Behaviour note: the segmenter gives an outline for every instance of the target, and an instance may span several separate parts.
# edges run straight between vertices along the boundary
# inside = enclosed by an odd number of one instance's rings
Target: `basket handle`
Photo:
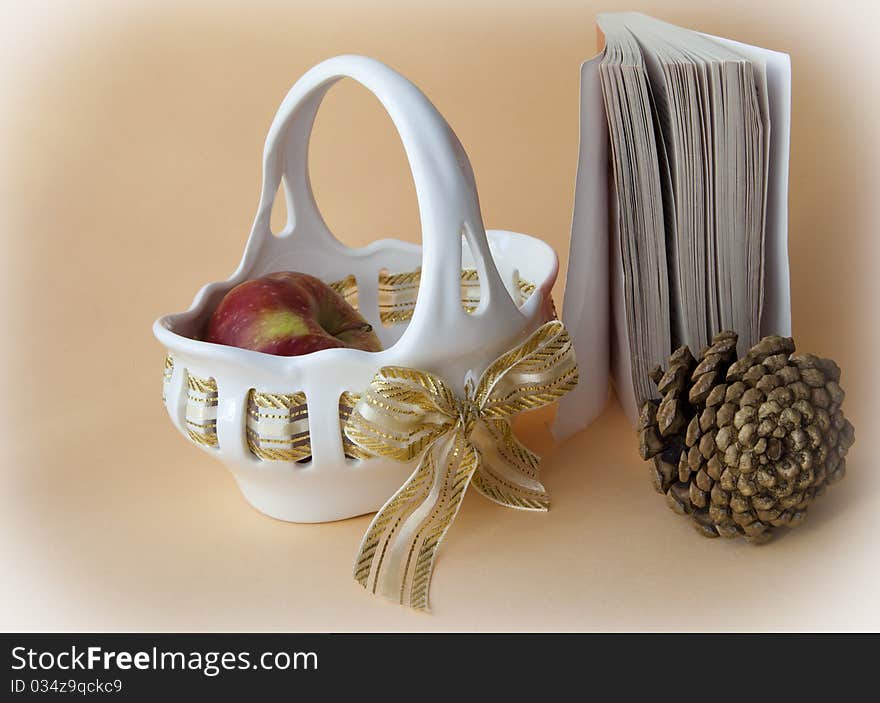
[[[414,340],[439,325],[469,325],[478,322],[485,310],[505,328],[521,327],[524,319],[500,278],[491,255],[481,215],[474,178],[469,160],[455,134],[434,106],[414,84],[379,61],[362,56],[346,55],[325,60],[305,73],[285,97],[270,128],[265,145],[263,187],[252,238],[271,236],[269,224],[273,202],[283,175],[289,222],[284,234],[322,239],[344,250],[323,221],[312,191],[308,169],[308,144],[316,113],[329,87],[344,77],[352,78],[372,92],[387,111],[398,131],[412,171],[419,206],[423,243],[422,276],[415,309],[404,336]],[[460,297],[460,278],[462,266],[461,238],[464,234],[475,260],[481,284],[481,302],[473,316],[463,312]]]

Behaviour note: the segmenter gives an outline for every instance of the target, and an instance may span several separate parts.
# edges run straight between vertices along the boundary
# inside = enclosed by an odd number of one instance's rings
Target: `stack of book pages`
[[[582,371],[580,388],[561,405],[556,430],[562,437],[587,424],[604,406],[609,370],[622,405],[634,422],[641,402],[657,393],[648,373],[680,345],[688,345],[696,355],[719,330],[736,330],[741,354],[767,333],[791,334],[787,247],[787,187],[790,109],[790,63],[787,55],[693,32],[634,12],[599,15],[598,26],[604,35],[605,51],[582,67],[580,160],[563,318],[573,335]]]

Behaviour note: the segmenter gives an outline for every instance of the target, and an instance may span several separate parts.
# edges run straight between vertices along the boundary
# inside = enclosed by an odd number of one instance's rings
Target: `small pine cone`
[[[699,532],[707,537],[743,535],[748,542],[761,543],[769,540],[777,527],[794,527],[803,521],[808,506],[826,487],[844,476],[846,453],[854,441],[854,428],[840,410],[845,395],[839,385],[840,369],[833,361],[806,354],[795,354],[793,339],[776,336],[765,337],[741,358],[736,357],[737,334],[728,331],[719,333],[696,360],[686,346],[672,353],[665,373],[659,366],[650,374],[662,398],[645,402],[640,413],[638,432],[641,457],[650,461],[653,484],[677,513],[690,516]]]

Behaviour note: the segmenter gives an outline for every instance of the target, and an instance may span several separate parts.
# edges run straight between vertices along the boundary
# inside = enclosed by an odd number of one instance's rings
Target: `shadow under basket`
[[[415,466],[368,455],[345,438],[343,427],[359,395],[382,366],[406,366],[439,374],[460,392],[468,375],[478,375],[491,361],[556,314],[549,294],[559,269],[556,255],[546,243],[523,234],[484,230],[469,162],[455,135],[423,94],[399,74],[371,59],[346,56],[326,61],[305,74],[285,98],[271,127],[264,152],[263,190],[256,218],[240,266],[228,280],[203,286],[186,312],[164,316],[154,323],[154,333],[166,350],[162,396],[172,422],[188,440],[224,461],[249,503],[267,515],[292,522],[321,522],[377,511],[404,482]],[[386,238],[361,249],[346,248],[329,231],[317,209],[308,180],[306,156],[311,127],[323,95],[335,81],[350,76],[376,94],[399,130],[413,172],[422,218],[423,246]],[[373,325],[384,351],[329,349],[297,357],[284,357],[203,342],[198,338],[209,316],[227,291],[243,281],[284,270],[305,271],[329,283]],[[278,236],[268,229],[273,200],[283,181],[289,221]]]

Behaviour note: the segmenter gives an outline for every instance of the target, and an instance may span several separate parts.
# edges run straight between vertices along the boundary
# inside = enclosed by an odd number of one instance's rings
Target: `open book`
[[[597,25],[604,34],[605,50],[581,67],[581,143],[563,318],[573,337],[581,372],[581,384],[561,402],[554,431],[560,439],[580,429],[601,412],[607,398],[609,371],[621,405],[634,424],[640,404],[657,393],[648,373],[684,343],[697,355],[717,331],[736,330],[741,353],[767,334],[791,334],[787,242],[787,189],[790,118],[790,61],[787,55],[683,29],[637,13],[600,14]]]

